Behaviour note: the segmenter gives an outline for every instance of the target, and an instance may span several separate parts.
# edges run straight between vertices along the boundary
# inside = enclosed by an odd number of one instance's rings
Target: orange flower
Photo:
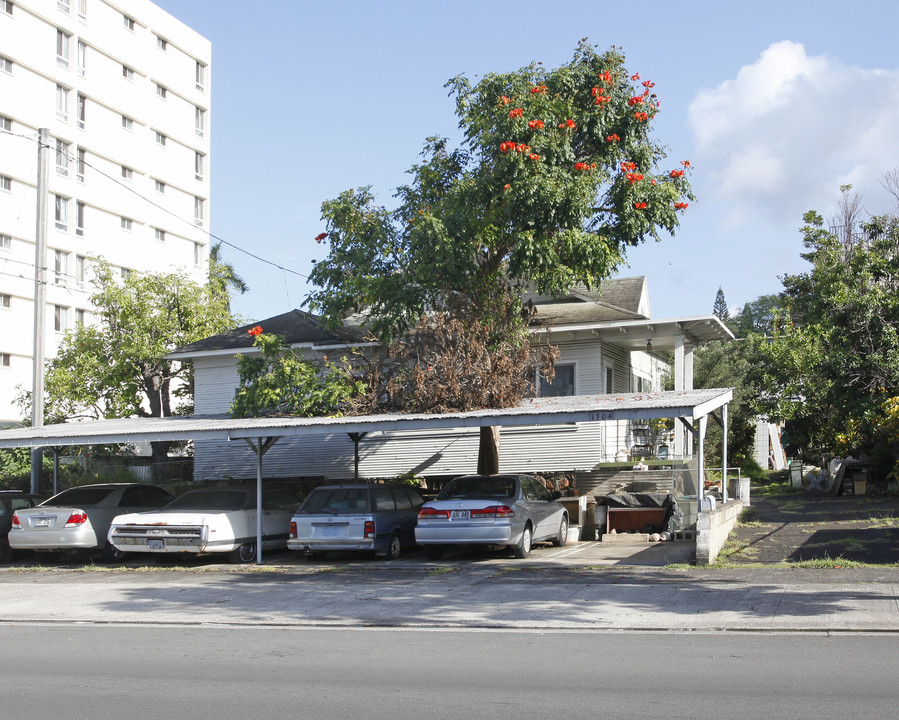
[[[510,98],[504,95],[501,98],[502,105],[503,104],[509,104],[509,102],[511,102]]]
[[[691,165],[690,161],[681,161],[681,164],[685,167],[691,167]]]
[[[507,191],[511,189],[510,183],[509,185],[508,183],[503,186],[504,191]]]
[[[675,209],[681,210],[686,209],[689,205],[688,203],[684,202],[679,202],[674,205]]]
[[[547,89],[548,88],[544,85],[540,85],[538,86],[532,87],[531,91],[531,94],[545,93]]]
[[[639,73],[635,73],[635,74],[631,76],[631,80],[635,81],[640,80],[640,75]]]
[[[651,88],[655,86],[655,83],[650,81],[643,81],[642,85],[647,88]]]
[[[618,142],[620,141],[620,137],[616,134],[610,134],[612,135],[607,136],[606,141],[610,143],[613,142]]]
[[[502,153],[506,153],[510,151],[515,150],[516,146],[515,142],[502,142],[499,147]]]
[[[648,120],[649,116],[648,113],[644,112],[639,112],[635,113],[635,118],[636,118],[638,122],[642,122],[646,120]]]
[[[327,233],[323,232],[321,233],[315,237],[316,243],[320,243],[327,237]]]
[[[262,327],[258,325],[252,328],[251,328],[247,331],[250,335],[255,337],[256,336],[261,335],[263,331]]]
[[[544,125],[543,121],[539,120],[532,120],[528,122],[528,127],[533,130],[534,129],[543,129]]]
[[[578,162],[574,164],[574,169],[579,171],[583,171],[588,170],[590,166],[586,163],[582,162]]]
[[[635,209],[646,209],[648,203],[644,202],[635,202],[634,205]]]
[[[521,108],[515,108],[509,112],[509,117],[512,118],[521,117],[523,114],[523,109]]]
[[[636,170],[636,163],[623,161],[620,163],[621,171]]]
[[[531,149],[529,145],[523,144],[518,144],[515,148],[516,152],[523,153],[528,151]]]
[[[672,170],[670,173],[670,177],[674,178],[681,177],[685,174],[685,170]]]
[[[528,156],[532,161],[536,161],[540,159],[540,156],[537,154],[533,153]]]

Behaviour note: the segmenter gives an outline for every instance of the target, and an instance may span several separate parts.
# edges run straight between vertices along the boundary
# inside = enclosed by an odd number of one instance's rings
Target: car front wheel
[[[256,557],[256,543],[245,543],[229,553],[229,559],[232,563],[239,564],[245,564],[253,562]]]
[[[532,537],[532,531],[530,525],[526,525],[522,533],[519,543],[513,547],[513,552],[516,558],[523,559],[527,558],[530,554]]]

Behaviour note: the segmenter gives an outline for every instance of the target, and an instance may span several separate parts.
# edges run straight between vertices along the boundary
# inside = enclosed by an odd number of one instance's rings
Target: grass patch
[[[428,573],[428,577],[436,577],[452,573],[458,572],[459,568],[453,567],[441,567],[433,570]]]
[[[790,482],[773,482],[769,484],[757,485],[751,488],[751,495],[759,497],[778,497],[788,495],[792,495],[806,492],[801,488],[794,488]]]
[[[758,527],[763,524],[759,517],[758,511],[753,508],[746,508],[741,513],[737,521],[737,526],[746,527]]]

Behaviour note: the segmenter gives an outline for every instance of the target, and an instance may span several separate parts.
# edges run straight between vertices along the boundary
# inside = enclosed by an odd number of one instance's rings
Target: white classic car
[[[251,486],[223,486],[188,491],[158,511],[127,514],[115,517],[110,526],[108,540],[115,548],[126,553],[137,552],[161,554],[184,553],[228,553],[230,562],[245,563],[255,560],[257,527],[256,488]],[[300,503],[296,495],[288,489],[264,489],[262,496],[262,533],[264,549],[285,548],[291,519]]]

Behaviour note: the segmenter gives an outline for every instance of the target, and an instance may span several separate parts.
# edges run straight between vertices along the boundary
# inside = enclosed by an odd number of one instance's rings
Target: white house
[[[38,129],[49,129],[48,216],[47,220],[46,355],[52,357],[66,328],[90,321],[89,256],[102,256],[121,271],[186,272],[200,282],[206,281],[209,255],[211,43],[147,0],[0,0],[0,425],[21,420],[20,410],[13,405],[17,386],[30,390],[32,385],[36,236]]]
[[[598,292],[577,291],[557,298],[533,297],[537,310],[533,333],[549,332],[561,352],[552,386],[540,385],[540,393],[550,395],[587,395],[648,394],[661,389],[664,375],[673,374],[674,389],[692,389],[692,349],[705,342],[734,339],[727,327],[714,315],[657,320],[651,317],[645,277],[608,280]],[[500,472],[570,473],[585,491],[603,484],[602,470],[611,467],[631,466],[640,459],[662,458],[669,461],[691,454],[681,429],[660,436],[639,420],[596,423],[501,428]],[[265,332],[282,335],[293,347],[301,348],[312,357],[322,357],[364,342],[360,328],[348,324],[335,331],[324,329],[313,315],[296,310],[179,348],[169,357],[194,363],[196,415],[226,414],[238,385],[237,355],[256,351],[246,330],[259,324]],[[478,447],[478,428],[405,431],[380,430],[367,433],[358,443],[359,476],[371,478],[413,474],[439,478],[476,470]],[[289,438],[274,444],[266,454],[266,477],[314,479],[350,479],[355,473],[355,442],[345,434],[335,434],[324,439]],[[255,478],[256,461],[243,442],[195,441],[195,480],[210,481],[225,477],[247,479]]]

